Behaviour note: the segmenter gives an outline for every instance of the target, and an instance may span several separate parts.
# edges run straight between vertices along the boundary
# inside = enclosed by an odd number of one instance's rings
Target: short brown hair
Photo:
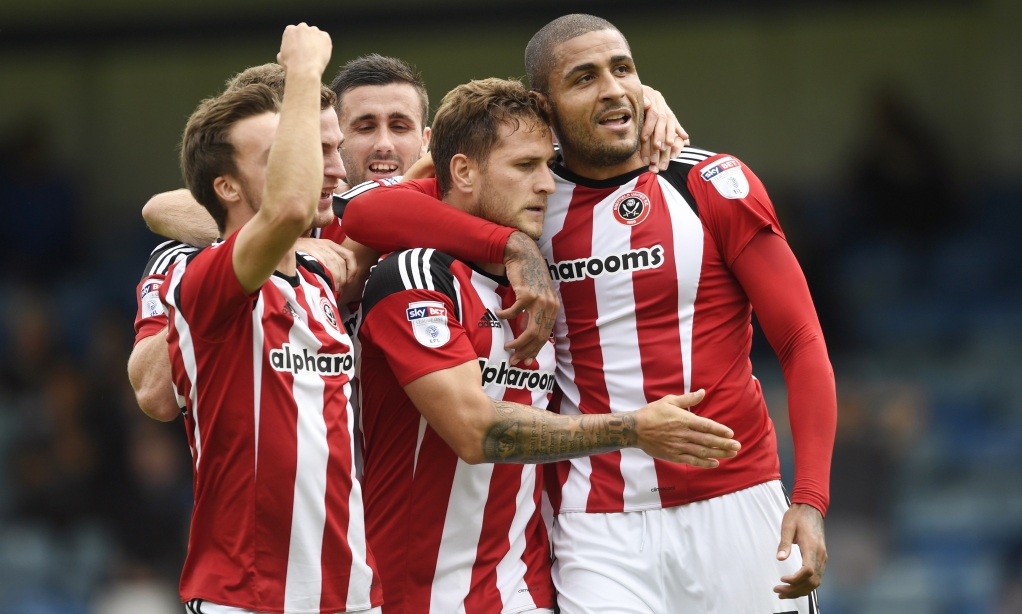
[[[285,69],[277,63],[268,63],[258,66],[250,67],[228,80],[225,85],[225,91],[241,88],[247,85],[260,84],[267,86],[272,90],[279,100],[284,100]],[[321,84],[320,93],[322,111],[334,105],[336,101],[336,96],[332,90],[325,85]]]
[[[549,94],[549,77],[557,62],[554,51],[557,45],[591,32],[605,30],[620,31],[607,20],[589,14],[569,14],[553,20],[537,32],[531,39],[526,48],[525,58],[526,68],[531,89],[545,94]]]
[[[454,156],[460,153],[484,166],[498,139],[501,125],[512,125],[514,130],[519,129],[522,121],[545,127],[545,118],[536,100],[520,81],[494,78],[481,80],[474,80],[453,89],[443,99],[433,122],[430,148],[436,170],[436,178],[442,194],[446,194],[452,187],[450,164]]]
[[[230,130],[241,120],[268,112],[279,112],[279,99],[270,87],[262,84],[251,84],[228,90],[221,95],[202,101],[190,117],[183,134],[181,149],[181,168],[185,183],[194,198],[207,209],[222,233],[225,229],[227,212],[217,196],[214,187],[216,177],[237,174],[234,146],[230,139]]]
[[[413,66],[397,58],[389,57],[374,53],[367,56],[359,57],[346,63],[341,69],[331,84],[331,88],[337,97],[338,113],[343,105],[343,96],[345,92],[360,86],[381,86],[396,83],[404,83],[412,86],[420,96],[422,117],[422,128],[426,126],[429,112],[427,91],[420,72]]]

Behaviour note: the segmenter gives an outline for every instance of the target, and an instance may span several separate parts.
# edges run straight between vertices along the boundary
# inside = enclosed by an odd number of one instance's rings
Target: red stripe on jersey
[[[297,407],[292,396],[285,393],[293,387],[293,375],[286,373],[281,377],[287,382],[287,388],[274,389],[269,398],[261,397],[260,407],[287,408],[282,411],[261,411],[257,448],[259,452],[255,478],[256,485],[274,485],[255,489],[256,508],[262,512],[253,544],[253,557],[260,562],[264,574],[255,578],[262,599],[283,610],[284,594],[277,585],[287,574],[288,556],[294,507],[293,497],[281,497],[282,492],[294,493],[297,470]],[[289,342],[289,330],[276,327],[263,327],[265,347],[278,348]],[[262,368],[264,373],[274,367],[264,358]],[[261,386],[263,392],[271,392]]]
[[[433,582],[436,572],[443,532],[458,462],[457,456],[436,432],[427,426],[420,448],[415,474],[431,478],[427,480],[412,480],[412,496],[417,505],[407,507],[408,516],[403,520],[406,527],[440,527],[442,530],[426,531],[407,537],[407,547],[401,545],[386,553],[393,568],[407,578],[401,590],[405,597],[405,606],[403,610],[398,605],[397,612],[428,612],[432,595]],[[394,600],[391,596],[396,593],[387,582],[389,578],[397,576],[394,572],[385,572],[384,580],[388,603]],[[376,530],[368,530],[370,536],[381,535]],[[366,516],[372,521],[376,521],[371,511]],[[387,568],[381,556],[381,570]],[[407,548],[407,555],[400,554]],[[416,445],[413,438],[411,445]]]
[[[470,592],[465,601],[465,614],[500,614],[502,607],[502,598],[497,586],[497,572],[496,568],[510,548],[508,536],[517,508],[516,497],[520,488],[523,469],[522,465],[494,465],[486,501],[482,529],[473,566]]]
[[[568,328],[567,333],[582,413],[609,413],[610,401],[603,370],[603,355],[597,323],[598,313],[594,279],[587,278],[560,285],[562,304]],[[552,241],[552,246],[555,262],[585,258],[592,256],[593,218],[594,210],[614,189],[593,189],[576,185],[562,229]],[[623,505],[624,481],[620,471],[621,453],[617,451],[590,457],[592,470],[587,508],[620,509]]]
[[[678,277],[674,267],[666,266],[659,269],[638,270],[631,274],[635,304],[636,331],[638,337],[644,395],[647,402],[652,402],[669,394],[678,395],[685,393],[680,331],[676,324],[678,319]],[[651,211],[645,221],[632,227],[631,244],[632,249],[662,245],[664,262],[668,264],[674,263],[676,256],[672,238],[674,234],[671,216],[656,174],[648,173],[640,176],[635,189],[649,196]],[[686,466],[654,459],[659,487],[670,489],[659,491],[662,497],[666,493],[687,495]]]
[[[550,555],[551,549],[546,527],[541,513],[536,513],[530,518],[526,531],[526,535],[528,546],[523,554],[522,559],[527,567],[525,578],[527,585],[533,590],[537,591],[536,603],[541,603],[542,589],[551,584]],[[533,495],[537,506],[539,508],[544,486],[542,478],[544,472],[537,470],[537,480]],[[544,470],[554,464],[552,463],[539,467]]]
[[[545,482],[548,486],[547,491],[552,508],[556,512],[560,510],[562,501],[561,493],[572,467],[571,461],[561,461],[543,465]],[[563,397],[563,393],[560,388],[555,386],[548,409],[553,412],[560,414]]]

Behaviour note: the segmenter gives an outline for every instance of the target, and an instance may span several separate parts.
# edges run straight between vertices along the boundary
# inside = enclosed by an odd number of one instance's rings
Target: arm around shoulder
[[[216,223],[204,207],[198,203],[187,189],[179,189],[154,195],[145,205],[142,210],[142,215],[151,232],[197,247],[205,247],[212,244],[219,237]]]

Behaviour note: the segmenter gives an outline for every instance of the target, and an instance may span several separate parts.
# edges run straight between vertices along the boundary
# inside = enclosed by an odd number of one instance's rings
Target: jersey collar
[[[644,166],[624,174],[601,180],[596,180],[580,176],[567,169],[561,162],[557,162],[551,168],[552,172],[563,179],[572,183],[586,187],[597,189],[610,188],[617,187],[629,182],[648,170],[648,167]]]

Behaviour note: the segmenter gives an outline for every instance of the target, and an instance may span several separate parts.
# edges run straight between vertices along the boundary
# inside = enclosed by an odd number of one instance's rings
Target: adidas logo
[[[479,320],[478,325],[479,328],[484,328],[488,327],[493,328],[501,328],[501,322],[488,308]]]

